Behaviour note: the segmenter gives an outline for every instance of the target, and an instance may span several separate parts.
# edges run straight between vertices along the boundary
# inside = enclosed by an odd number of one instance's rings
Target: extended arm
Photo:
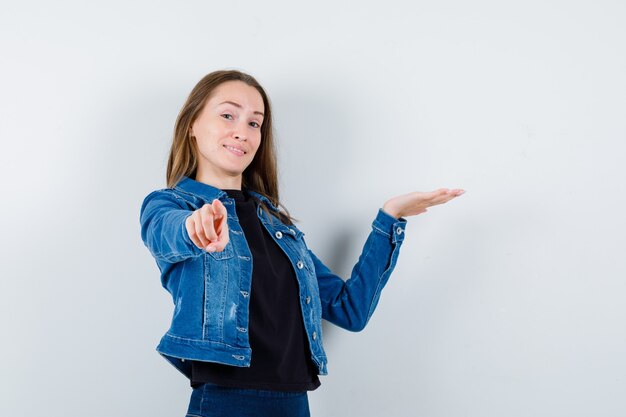
[[[431,192],[413,192],[393,197],[383,205],[372,224],[372,230],[366,241],[362,252],[348,280],[344,282],[340,277],[334,274],[309,250],[314,265],[319,287],[323,318],[343,328],[354,331],[360,331],[365,327],[378,303],[381,292],[395,266],[404,235],[406,220],[403,216],[411,216],[426,212],[428,207],[445,203],[463,194],[465,190],[441,188]]]
[[[372,229],[364,245],[363,250],[356,264],[353,268],[350,278],[344,282],[340,277],[336,275],[309,249],[310,254],[314,264],[319,288],[322,307],[322,317],[332,323],[348,330],[359,331],[365,327],[378,303],[380,294],[395,266],[404,235],[406,219],[402,218],[397,219],[384,211],[380,208],[372,225]]]
[[[202,250],[195,245],[190,239],[185,226],[185,219],[193,214],[192,210],[182,208],[173,194],[162,190],[157,190],[149,194],[143,201],[140,212],[141,236],[144,243],[155,258],[173,263],[192,257],[202,255]]]

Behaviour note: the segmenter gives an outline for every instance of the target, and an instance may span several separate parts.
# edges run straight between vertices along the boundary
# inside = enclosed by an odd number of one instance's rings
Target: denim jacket
[[[222,190],[184,176],[174,187],[155,190],[145,197],[140,210],[141,237],[159,267],[162,285],[172,296],[174,307],[171,325],[155,349],[186,377],[191,378],[191,360],[208,361],[243,367],[250,366],[252,352],[248,339],[249,307],[252,272],[252,256],[235,210],[235,201]],[[365,327],[378,303],[381,292],[394,268],[404,236],[406,218],[397,219],[379,209],[358,261],[346,281],[331,272],[306,245],[303,232],[294,225],[286,225],[273,213],[279,210],[264,196],[248,189],[251,195],[264,202],[270,211],[271,217],[259,206],[257,212],[260,221],[291,261],[298,282],[301,311],[313,361],[317,366],[319,375],[327,375],[327,359],[323,346],[321,318],[350,331],[360,331]],[[228,216],[229,241],[222,252],[209,252],[196,246],[190,239],[184,221],[197,209],[217,198],[225,205]]]

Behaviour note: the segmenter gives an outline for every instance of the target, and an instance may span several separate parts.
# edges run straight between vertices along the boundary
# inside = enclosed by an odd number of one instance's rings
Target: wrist
[[[383,211],[388,214],[397,219],[398,219],[401,217],[401,213],[397,210],[391,205],[387,203],[385,203],[382,208]]]

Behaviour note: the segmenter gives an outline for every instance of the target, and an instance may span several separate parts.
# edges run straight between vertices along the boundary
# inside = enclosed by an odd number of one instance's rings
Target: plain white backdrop
[[[466,189],[466,195],[408,220],[405,239],[396,268],[366,329],[356,334],[324,323],[329,374],[309,397],[313,416],[533,417],[626,415],[626,285],[625,228],[626,4],[622,1],[388,1],[383,2],[279,1],[98,2],[60,1],[3,2],[0,14],[1,259],[2,265],[0,415],[10,416],[168,417],[185,415],[191,389],[187,380],[154,350],[169,325],[173,307],[170,296],[160,285],[158,268],[140,238],[139,207],[147,192],[164,186],[166,162],[175,119],[189,91],[203,75],[220,68],[240,69],[255,76],[268,91],[275,115],[282,198],[317,255],[345,280],[355,263],[379,207],[392,195],[445,187]]]

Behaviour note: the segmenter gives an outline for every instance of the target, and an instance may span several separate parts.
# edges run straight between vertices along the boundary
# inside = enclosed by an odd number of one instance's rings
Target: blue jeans
[[[193,389],[186,417],[299,417],[310,417],[310,414],[307,391],[290,392],[266,390],[234,388],[221,386],[209,383],[205,383]]]

